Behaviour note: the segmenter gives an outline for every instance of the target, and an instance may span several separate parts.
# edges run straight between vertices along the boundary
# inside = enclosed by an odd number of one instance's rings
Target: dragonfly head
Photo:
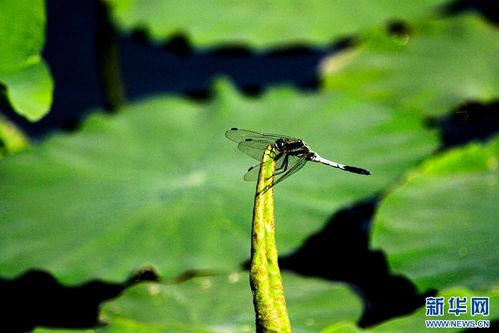
[[[286,141],[284,139],[280,138],[281,139],[276,140],[275,144],[274,144],[276,149],[280,151],[283,151],[286,145]]]

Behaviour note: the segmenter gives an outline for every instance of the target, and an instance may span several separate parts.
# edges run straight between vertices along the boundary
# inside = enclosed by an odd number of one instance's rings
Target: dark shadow
[[[158,281],[158,276],[153,270],[145,268],[132,275],[129,280],[122,283],[109,283],[101,281],[92,281],[74,286],[66,286],[57,281],[52,275],[44,271],[34,270],[29,271],[15,279],[11,280],[0,278],[0,316],[2,320],[2,332],[13,333],[18,333],[30,331],[39,326],[59,328],[86,328],[99,326],[99,308],[101,303],[117,296],[128,287],[143,281]]]
[[[350,207],[341,210],[331,217],[323,229],[308,238],[300,249],[288,256],[280,258],[279,262],[282,269],[291,270],[303,275],[317,277],[337,281],[343,281],[353,285],[355,290],[362,296],[365,306],[365,310],[358,324],[363,327],[372,325],[394,317],[410,313],[424,304],[425,296],[433,295],[436,291],[430,291],[424,294],[419,294],[412,282],[400,275],[391,275],[384,253],[369,249],[369,234],[371,227],[371,220],[375,212],[378,201],[378,197],[373,197]]]
[[[474,11],[485,17],[490,22],[494,24],[499,24],[499,2],[492,0],[454,0],[447,5],[443,7],[443,13],[446,15],[457,15],[466,12]]]
[[[386,29],[388,34],[395,37],[400,38],[404,38],[408,36],[412,35],[412,30],[411,28],[406,22],[398,20],[393,20],[389,22],[388,23]]]
[[[498,101],[487,104],[472,102],[465,103],[448,115],[440,118],[432,118],[428,120],[428,125],[439,130],[441,139],[441,150],[450,148],[468,143],[474,141],[485,142],[499,131],[499,103]]]
[[[123,37],[120,41],[123,75],[127,90],[127,96],[132,99],[156,93],[163,93],[186,94],[190,97],[205,99],[209,97],[213,80],[222,75],[228,77],[239,89],[252,95],[264,91],[266,87],[279,84],[288,84],[304,90],[310,90],[317,89],[319,82],[317,67],[321,60],[335,45],[321,49],[316,49],[294,46],[284,49],[257,52],[242,46],[225,46],[214,49],[198,50],[186,53],[188,42],[178,35],[174,39],[175,48],[184,49],[172,51],[172,40],[162,45],[153,45],[141,39],[134,40],[141,33],[135,33],[128,37]]]

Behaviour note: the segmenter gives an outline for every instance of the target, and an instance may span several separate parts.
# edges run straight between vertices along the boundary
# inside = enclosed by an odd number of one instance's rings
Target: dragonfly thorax
[[[294,140],[281,138],[275,141],[274,146],[278,151],[286,154],[297,155],[302,155],[303,153],[307,153],[309,150],[307,145],[300,139],[292,139]]]

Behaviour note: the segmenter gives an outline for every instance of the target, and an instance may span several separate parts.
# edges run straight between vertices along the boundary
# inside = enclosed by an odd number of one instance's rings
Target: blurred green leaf
[[[323,0],[305,1],[238,1],[222,0],[203,2],[192,0],[179,2],[155,0],[146,1],[138,0],[105,0],[110,4],[115,20],[122,29],[129,31],[139,28],[146,28],[153,40],[162,41],[180,33],[187,35],[194,45],[201,47],[212,47],[218,44],[247,44],[252,47],[263,48],[283,46],[291,44],[313,44],[328,45],[336,39],[351,35],[370,26],[382,24],[386,21],[398,19],[410,19],[433,15],[438,7],[447,2],[443,0],[404,1],[388,0],[371,1],[367,0],[343,0],[327,1]]]
[[[464,288],[450,288],[442,291],[436,296],[443,296],[446,302],[445,309],[448,309],[448,301],[450,297],[467,297],[467,304],[468,312],[459,315],[459,317],[447,313],[443,316],[436,317],[426,316],[425,307],[420,308],[419,310],[410,315],[397,318],[384,322],[370,329],[362,329],[358,327],[352,322],[345,322],[334,324],[320,332],[323,333],[392,333],[407,332],[405,333],[435,332],[435,329],[425,328],[425,320],[430,320],[434,319],[441,320],[490,320],[491,322],[498,319],[499,315],[497,311],[491,310],[489,316],[478,315],[474,316],[470,316],[470,301],[471,297],[480,296],[484,296],[489,297],[489,309],[495,309],[499,308],[499,291],[493,290],[484,293],[474,292]],[[445,332],[464,332],[463,328],[445,328]]]
[[[476,16],[462,16],[452,18],[429,21],[409,27],[410,34],[398,37],[390,36],[384,31],[372,31],[364,35],[362,44],[359,48],[334,55],[322,65],[326,90],[347,92],[363,98],[368,98],[379,101],[388,101],[397,106],[433,115],[442,115],[459,104],[470,100],[491,101],[499,97],[499,31]]]
[[[53,83],[47,67],[41,58],[41,53],[44,42],[45,24],[45,9],[43,0],[1,0],[0,5],[0,22],[8,22],[8,24],[0,24],[0,83],[6,86],[6,95],[15,111],[31,121],[35,121],[41,118],[48,112],[52,102]]]
[[[381,202],[375,223],[373,238],[374,246],[379,247],[386,251],[391,267],[396,271],[407,275],[422,290],[460,285],[475,289],[486,290],[499,285],[499,243],[497,242],[499,209],[498,201],[499,193],[499,136],[486,145],[472,144],[465,147],[456,149],[427,161],[407,177],[405,183],[391,193]]]
[[[281,255],[295,248],[310,234],[318,230],[330,214],[341,207],[379,191],[436,148],[437,140],[435,133],[424,128],[419,117],[375,104],[363,104],[349,96],[326,94],[304,94],[285,88],[275,89],[258,99],[243,98],[225,84],[219,84],[217,95],[210,104],[197,104],[181,98],[161,97],[140,102],[125,109],[116,116],[97,114],[90,117],[78,133],[71,135],[56,135],[29,151],[4,158],[0,166],[0,267],[4,277],[12,277],[33,267],[52,271],[61,281],[74,283],[92,278],[121,281],[132,271],[147,263],[155,265],[162,275],[177,275],[189,269],[234,269],[249,256],[251,217],[255,184],[242,182],[242,177],[248,166],[258,163],[239,152],[235,144],[224,138],[225,130],[234,126],[268,132],[283,133],[303,138],[324,157],[369,169],[373,176],[356,175],[312,163],[297,174],[276,187],[276,238]]]
[[[31,332],[36,333],[93,333],[97,332],[97,329],[90,328],[88,329],[81,329],[61,328],[55,328],[41,327],[37,327]],[[140,333],[140,331],[121,331],[121,333],[126,333],[130,332],[131,333],[138,332]],[[150,331],[149,331],[151,333],[155,333]]]
[[[122,297],[105,305],[103,311],[103,319],[111,324],[102,331],[107,332],[123,332],[132,328],[145,332],[253,332],[255,327],[255,317],[247,272],[242,273],[234,273],[228,276],[195,278],[178,285],[163,285],[155,283],[141,284],[127,291]],[[346,285],[291,275],[282,274],[293,332],[316,332],[331,323],[340,320],[358,320],[363,307],[360,300]]]
[[[68,329],[62,328],[57,328],[41,327],[37,327],[31,332],[36,333],[93,333],[97,332],[97,329],[90,328],[88,329],[74,329],[66,328]],[[126,333],[131,331],[121,331],[122,333]],[[134,332],[138,332],[140,333],[140,331],[132,331]],[[155,332],[150,332],[153,333]]]
[[[16,153],[21,151],[25,149],[29,146],[29,141],[17,127],[11,122],[0,114],[0,160],[3,155],[11,153]]]

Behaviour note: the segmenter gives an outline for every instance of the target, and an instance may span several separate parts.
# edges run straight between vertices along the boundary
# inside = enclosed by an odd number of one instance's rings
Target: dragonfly
[[[230,140],[236,142],[240,151],[257,160],[261,160],[265,151],[269,145],[272,145],[275,151],[273,158],[276,163],[274,177],[276,177],[273,186],[281,182],[301,169],[308,161],[321,163],[348,172],[365,175],[371,174],[368,170],[331,161],[324,158],[310,148],[303,140],[285,135],[263,133],[237,128],[231,128],[225,132],[225,136]],[[262,163],[250,167],[244,176],[244,180],[249,181],[255,181],[258,177],[259,170]]]

